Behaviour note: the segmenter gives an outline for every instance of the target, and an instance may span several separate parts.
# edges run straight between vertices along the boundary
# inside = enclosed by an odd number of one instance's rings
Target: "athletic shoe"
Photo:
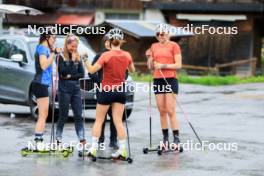
[[[36,138],[32,143],[31,141],[31,145],[28,146],[28,150],[32,150],[43,151],[45,150],[45,145],[43,141],[43,139],[40,139]]]
[[[174,137],[173,143],[176,148],[176,146],[179,147],[180,142],[179,137]]]
[[[120,150],[120,149],[115,152],[116,153],[111,154],[112,159],[113,158],[117,158],[121,157],[126,159],[127,157],[127,153],[126,149]]]
[[[96,157],[97,155],[97,150],[96,149],[91,147],[91,148],[88,149],[87,154],[89,156]]]
[[[168,139],[163,139],[162,144],[162,146],[159,145],[158,149],[164,150],[168,150],[169,148],[169,143]]]

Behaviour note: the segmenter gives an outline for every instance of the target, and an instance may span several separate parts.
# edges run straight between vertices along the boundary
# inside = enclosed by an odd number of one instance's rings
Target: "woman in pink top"
[[[156,32],[156,36],[158,41],[157,43],[153,43],[150,49],[148,62],[150,66],[154,69],[153,76],[154,79],[153,84],[153,89],[156,97],[156,101],[158,109],[160,113],[160,117],[161,125],[163,136],[163,143],[166,147],[169,141],[168,132],[168,126],[167,117],[169,117],[170,124],[174,139],[173,141],[177,146],[180,142],[179,137],[179,125],[178,121],[176,117],[176,96],[178,93],[178,82],[177,77],[176,70],[182,68],[182,60],[181,51],[179,46],[176,42],[170,41],[169,30],[170,32],[170,27],[165,24],[161,24],[157,26]]]

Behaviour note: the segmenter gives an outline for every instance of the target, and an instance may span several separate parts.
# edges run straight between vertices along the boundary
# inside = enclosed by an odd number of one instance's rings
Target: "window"
[[[15,40],[14,41],[12,47],[11,53],[10,56],[16,54],[21,54],[23,57],[23,62],[27,63],[27,56],[25,47],[21,41]]]
[[[137,13],[105,13],[105,16],[106,20],[120,20],[118,19],[125,20],[138,20],[139,18],[139,14]]]
[[[1,58],[10,59],[10,53],[12,46],[11,41],[9,40],[3,39],[1,40],[0,41],[0,56]]]

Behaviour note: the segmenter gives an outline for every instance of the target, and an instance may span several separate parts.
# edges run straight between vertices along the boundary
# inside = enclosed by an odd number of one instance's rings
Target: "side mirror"
[[[21,54],[15,54],[11,56],[11,60],[14,62],[19,62],[19,63],[23,62],[23,55]]]

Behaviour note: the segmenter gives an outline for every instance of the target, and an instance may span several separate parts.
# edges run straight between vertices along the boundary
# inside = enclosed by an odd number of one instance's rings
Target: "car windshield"
[[[80,54],[81,53],[87,52],[89,59],[93,59],[95,55],[95,52],[90,48],[89,44],[81,40],[80,41],[80,42],[78,46],[78,50]],[[30,51],[32,56],[33,59],[34,57],[35,51],[36,49],[37,44],[38,46],[38,41],[34,41],[32,42],[33,41],[29,42]],[[57,37],[55,46],[58,47],[63,48],[64,44],[64,37]]]
[[[91,63],[91,61],[94,57],[95,56],[95,52],[90,48],[89,44],[82,40],[80,40],[78,47],[79,54],[80,53],[84,53],[85,51],[88,55],[88,59],[90,60]],[[30,50],[32,57],[33,59],[34,57],[35,52],[36,48],[37,44],[38,46],[38,41],[32,41],[30,42],[29,43]],[[56,40],[55,46],[58,47],[63,48],[64,44],[64,37],[57,37]],[[53,64],[53,71],[56,71],[56,64]],[[87,73],[87,71],[85,68],[85,72]],[[86,76],[88,75],[86,74],[85,74]]]

